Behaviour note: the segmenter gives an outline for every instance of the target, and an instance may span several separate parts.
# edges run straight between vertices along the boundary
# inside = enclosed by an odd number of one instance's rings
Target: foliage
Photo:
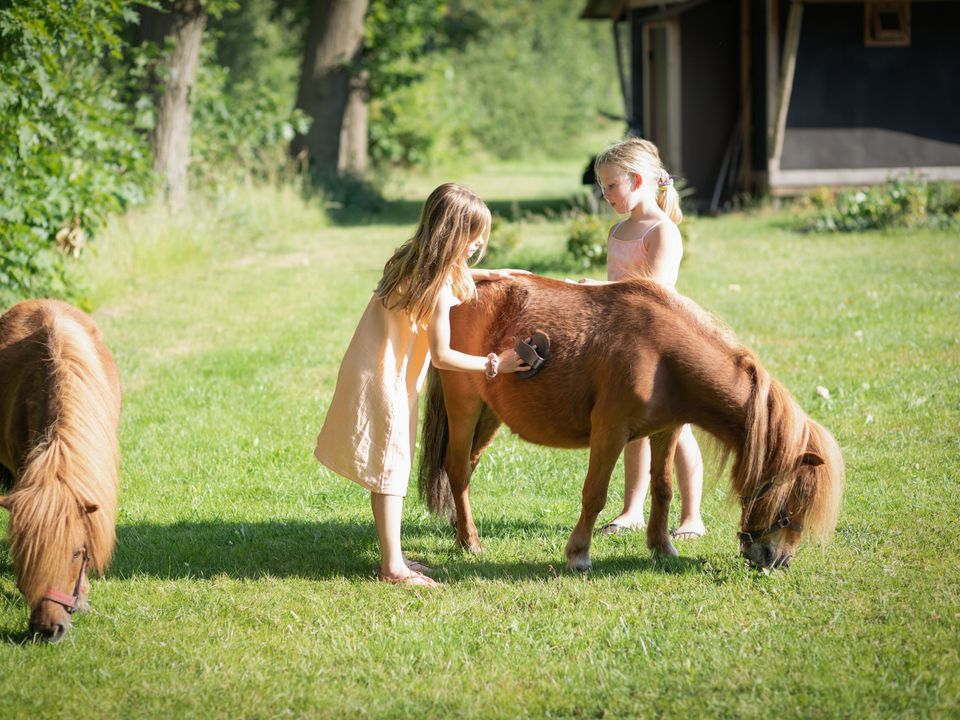
[[[462,122],[483,150],[502,159],[540,152],[555,152],[564,148],[572,136],[596,119],[597,111],[604,105],[613,101],[615,81],[609,35],[598,33],[600,27],[579,19],[577,6],[565,0],[545,0],[534,5],[497,0],[489,3],[463,3],[467,7],[482,7],[489,26],[453,58],[453,72],[443,91],[457,110],[457,119]]]
[[[494,214],[486,257],[489,262],[505,259],[516,249],[520,241],[520,226],[516,223],[509,222],[499,215]]]
[[[602,216],[591,214],[580,214],[575,216],[571,223],[566,247],[568,252],[578,264],[585,268],[605,265],[607,258],[606,244],[608,231],[608,223]]]
[[[122,23],[135,20],[134,3],[126,0],[79,0],[66,4],[32,0],[0,4],[0,206],[0,306],[26,296],[71,296],[70,280],[63,256],[56,250],[56,236],[70,236],[80,247],[84,235],[93,236],[110,213],[142,201],[149,183],[149,151],[134,131],[133,112],[121,100],[117,80],[100,61],[104,56],[118,58],[124,45],[118,33]]]
[[[297,133],[306,133],[311,119],[293,105],[292,96],[279,93],[277,88],[253,79],[245,79],[231,83],[229,69],[214,62],[214,39],[209,39],[202,48],[200,67],[191,95],[193,105],[190,172],[194,185],[200,188],[218,185],[222,181],[236,181],[250,178],[275,179],[292,170],[288,144]]]
[[[563,151],[571,139],[596,121],[597,111],[615,101],[615,74],[609,37],[594,24],[578,20],[577,7],[564,0],[547,0],[533,4],[503,1],[460,0],[449,3],[441,25],[428,26],[428,32],[415,37],[421,55],[414,61],[397,62],[392,83],[373,85],[370,112],[371,155],[378,163],[424,166],[479,152],[503,158]],[[375,43],[390,33],[369,34],[368,42]]]
[[[890,178],[884,185],[860,190],[851,190],[834,193],[824,187],[807,198],[811,211],[802,223],[805,230],[856,232],[878,229],[910,229],[919,227],[960,228],[960,187],[950,182],[930,182],[915,176]]]
[[[275,17],[273,0],[252,0],[242,3],[225,0],[204,5],[210,20],[203,37],[196,79],[190,93],[191,119],[190,176],[192,188],[202,190],[251,179],[277,179],[294,171],[288,156],[289,142],[295,134],[308,130],[309,118],[294,107],[300,48],[288,42],[298,18],[291,10],[280,11]],[[137,128],[144,133],[152,131],[156,124],[153,93],[158,81],[155,74],[169,48],[147,42],[130,51],[126,78],[128,102],[137,109]]]
[[[365,20],[362,68],[367,74],[370,97],[369,108],[369,150],[374,163],[410,166],[425,165],[436,140],[422,117],[436,116],[438,110],[437,99],[425,90],[430,86],[423,82],[424,78],[434,76],[438,66],[427,62],[427,56],[443,47],[446,40],[441,30],[441,24],[446,7],[443,0],[371,0]]]

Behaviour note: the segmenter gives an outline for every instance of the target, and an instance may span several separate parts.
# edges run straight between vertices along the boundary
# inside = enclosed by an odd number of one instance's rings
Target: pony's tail
[[[418,471],[418,490],[421,501],[426,501],[430,511],[438,515],[446,515],[453,517],[454,508],[449,479],[444,467],[449,438],[448,422],[441,379],[437,370],[431,366],[428,372],[424,419],[422,428],[420,461]]]

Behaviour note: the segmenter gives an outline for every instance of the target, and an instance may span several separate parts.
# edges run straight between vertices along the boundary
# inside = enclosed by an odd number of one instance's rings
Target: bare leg
[[[380,579],[390,582],[406,582],[427,586],[438,585],[435,581],[420,573],[408,568],[401,549],[400,533],[403,502],[402,496],[371,493],[371,505],[381,549]]]
[[[681,515],[679,524],[672,533],[674,538],[685,539],[692,539],[706,535],[706,529],[702,519],[700,509],[703,481],[703,462],[699,447],[689,425],[684,425],[677,446],[675,458],[677,482],[681,500]]]
[[[630,442],[625,446],[623,454],[625,483],[624,504],[622,512],[604,527],[609,528],[612,535],[616,530],[616,526],[623,528],[642,528],[645,524],[644,505],[650,481],[650,448],[649,439],[644,437]]]

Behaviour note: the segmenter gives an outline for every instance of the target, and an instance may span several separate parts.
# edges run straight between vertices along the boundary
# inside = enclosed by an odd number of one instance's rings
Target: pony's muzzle
[[[58,607],[54,608],[46,607],[53,604],[41,601],[40,606],[35,609],[31,616],[29,623],[29,629],[34,637],[50,643],[57,643],[62,640],[72,626],[71,616],[65,611]]]
[[[51,624],[45,624],[30,622],[30,632],[36,637],[44,641],[54,644],[59,642],[64,638],[71,626],[69,617],[62,622],[58,622]]]
[[[787,568],[794,555],[781,553],[768,543],[750,542],[745,541],[741,543],[741,555],[747,559],[752,565],[758,568]]]

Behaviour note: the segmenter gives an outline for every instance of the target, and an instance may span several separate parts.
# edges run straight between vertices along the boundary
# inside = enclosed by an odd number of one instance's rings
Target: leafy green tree
[[[137,16],[129,0],[74,0],[66,4],[49,0],[0,1],[0,303],[5,305],[20,297],[45,295],[70,296],[64,253],[76,253],[111,213],[144,199],[145,188],[149,186],[149,153],[134,131],[133,110],[123,103],[115,77],[105,69],[104,59],[119,59],[123,46],[119,31],[124,22],[134,22]]]

